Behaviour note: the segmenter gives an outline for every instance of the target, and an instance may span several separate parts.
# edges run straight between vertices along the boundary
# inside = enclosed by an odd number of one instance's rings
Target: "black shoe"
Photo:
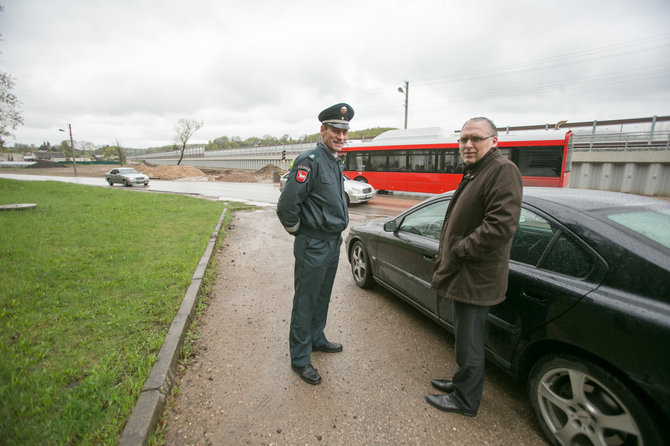
[[[476,416],[476,411],[472,411],[465,408],[458,402],[454,398],[450,393],[445,395],[426,395],[426,400],[433,406],[443,411],[448,412],[452,412],[461,414],[467,416],[472,417]]]
[[[342,352],[343,348],[341,344],[333,342],[327,342],[327,343],[320,346],[317,346],[313,347],[313,351],[321,351],[329,353],[333,353]]]
[[[431,381],[432,386],[441,391],[448,393],[452,392],[454,389],[453,382],[449,380],[448,380],[435,379]]]
[[[321,378],[317,371],[313,367],[310,363],[306,365],[301,367],[296,366],[292,364],[291,366],[293,370],[297,373],[302,380],[308,383],[313,385],[317,385],[321,383]]]

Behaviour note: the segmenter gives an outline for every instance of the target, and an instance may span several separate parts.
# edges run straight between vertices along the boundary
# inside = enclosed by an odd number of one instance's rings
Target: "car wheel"
[[[143,186],[147,187],[148,186],[148,182],[143,184],[145,185]]]
[[[110,179],[106,180],[108,181],[109,186],[113,186],[114,184],[114,182]]]
[[[346,201],[347,208],[350,204],[350,198],[348,193],[345,193]]]
[[[545,434],[554,445],[648,445],[661,444],[661,433],[646,409],[631,391],[616,377],[604,369],[583,359],[570,356],[548,356],[539,361],[531,370],[528,387],[531,403],[538,419]]]
[[[372,275],[371,266],[366,248],[361,241],[355,241],[352,248],[351,257],[351,269],[354,280],[357,285],[362,288],[370,288],[375,283]]]
[[[129,182],[125,179],[123,179],[123,185],[127,187],[130,187],[131,186]]]

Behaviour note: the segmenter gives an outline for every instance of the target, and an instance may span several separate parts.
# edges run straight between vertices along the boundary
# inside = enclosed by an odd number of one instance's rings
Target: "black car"
[[[519,225],[512,244],[507,300],[492,308],[487,321],[486,336],[487,358],[513,375],[527,382],[532,405],[547,437],[556,445],[650,445],[665,444],[670,413],[670,203],[640,196],[611,192],[553,188],[525,188]],[[444,217],[452,192],[429,198],[392,219],[371,220],[350,230],[346,246],[354,281],[364,289],[378,283],[408,302],[445,328],[452,330],[452,306],[450,300],[439,297],[430,287]]]

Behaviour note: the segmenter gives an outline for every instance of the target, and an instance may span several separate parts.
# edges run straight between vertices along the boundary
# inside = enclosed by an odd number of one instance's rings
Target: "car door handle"
[[[432,255],[424,254],[423,257],[424,260],[431,262],[435,262],[437,255]]]
[[[525,289],[521,294],[523,298],[531,301],[540,302],[544,302],[551,297],[551,293],[547,291],[543,290],[535,289]]]

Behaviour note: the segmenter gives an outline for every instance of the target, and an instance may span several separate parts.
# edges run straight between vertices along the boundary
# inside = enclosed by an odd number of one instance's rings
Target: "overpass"
[[[655,116],[647,118],[638,118],[606,121],[574,122],[563,121],[559,123],[499,128],[499,138],[504,139],[506,133],[559,127],[572,130],[575,134],[570,188],[610,190],[654,196],[670,196],[670,116]],[[242,148],[205,152],[204,147],[188,148],[185,152],[182,164],[200,167],[233,168],[238,169],[257,170],[271,164],[286,170],[290,161],[306,150],[313,148],[314,143],[305,143],[262,147]],[[179,158],[179,151],[137,155],[132,158],[159,164],[175,165]],[[282,151],[286,159],[282,161]]]

